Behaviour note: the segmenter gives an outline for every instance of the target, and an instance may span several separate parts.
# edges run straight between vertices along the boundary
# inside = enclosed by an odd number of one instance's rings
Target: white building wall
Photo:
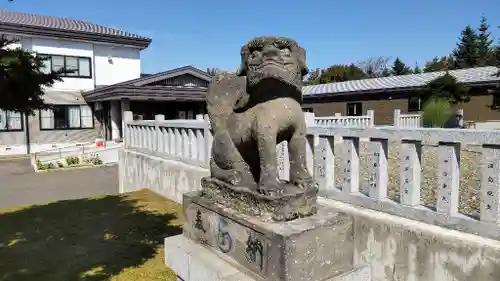
[[[52,88],[55,90],[81,90],[85,91],[94,89],[96,85],[109,85],[134,79],[139,78],[141,71],[140,48],[129,47],[107,44],[66,40],[51,38],[28,37],[20,35],[7,35],[14,36],[20,40],[17,44],[12,44],[9,48],[21,47],[28,51],[34,51],[43,54],[62,55],[86,57],[91,58],[92,72],[92,78],[69,78],[65,77],[62,82],[56,82]]]
[[[106,45],[102,45],[94,44],[94,51],[96,85],[109,85],[118,83],[138,78],[140,77],[141,69],[140,53],[139,49],[129,48],[131,47],[125,47]]]
[[[133,79],[139,78],[141,73],[140,50],[139,48],[121,46],[109,44],[76,41],[63,39],[51,38],[33,37],[16,34],[0,34],[10,36],[19,39],[18,43],[12,44],[9,48],[21,47],[28,51],[33,51],[42,54],[75,56],[91,58],[92,74],[92,78],[72,78],[64,77],[62,82],[57,82],[48,90],[61,91],[86,91],[94,89],[96,86],[109,85]],[[5,132],[0,132],[0,155],[5,154],[17,154],[26,152],[25,136],[25,132]],[[119,138],[122,113],[120,109],[120,101],[113,103],[111,117],[112,132],[113,138]],[[77,133],[78,129],[71,131],[50,131],[54,136],[59,133],[56,139],[60,142],[64,142],[70,139],[67,134],[74,131]],[[93,130],[82,130],[82,132],[88,132],[89,139],[85,141],[93,141],[95,138],[94,134],[99,130],[96,126]],[[32,136],[43,133],[38,129],[31,129]],[[30,117],[30,124],[39,122]],[[51,147],[56,143],[46,144]]]
[[[93,43],[75,42],[64,40],[57,40],[37,38],[32,38],[32,51],[42,54],[58,55],[77,56],[93,58]],[[94,89],[94,78],[69,78],[65,77],[62,82],[56,82],[52,88],[59,90],[90,90]],[[92,77],[94,77],[95,70],[92,70]]]

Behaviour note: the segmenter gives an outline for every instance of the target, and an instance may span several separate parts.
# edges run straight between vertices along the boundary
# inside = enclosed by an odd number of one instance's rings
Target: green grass
[[[45,281],[70,281],[74,280],[89,281],[111,280],[118,281],[146,280],[151,281],[166,281],[175,280],[175,274],[164,265],[163,242],[165,237],[181,233],[182,209],[180,205],[147,191],[140,191],[124,195],[63,201],[53,203],[6,210],[0,210],[0,281],[24,281],[28,280]]]

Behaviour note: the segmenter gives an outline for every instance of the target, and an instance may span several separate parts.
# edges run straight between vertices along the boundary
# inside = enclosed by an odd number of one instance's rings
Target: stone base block
[[[185,193],[183,202],[185,219],[184,230],[184,236],[212,251],[217,252],[221,257],[254,274],[266,280],[275,281],[320,281],[351,271],[353,267],[353,228],[352,217],[337,212],[329,207],[319,206],[315,215],[286,222],[264,222],[256,218],[241,213],[231,208],[225,208],[203,197],[199,197],[199,192]]]
[[[302,217],[310,216],[316,213],[317,209],[316,201],[318,192],[318,187],[316,183],[312,183],[303,188],[288,184],[282,183],[279,191],[274,191],[269,194],[263,194],[244,186],[234,186],[215,178],[207,177],[201,180],[202,191],[200,196],[213,202],[214,203],[224,207],[233,209],[243,214],[258,218],[263,221],[287,221]]]
[[[182,235],[165,238],[165,257],[166,265],[176,273],[178,281],[265,281],[260,277],[236,267],[233,263],[226,261],[217,253],[193,241]],[[343,274],[324,280],[325,281],[371,281],[371,273],[370,268],[366,266],[353,269]]]

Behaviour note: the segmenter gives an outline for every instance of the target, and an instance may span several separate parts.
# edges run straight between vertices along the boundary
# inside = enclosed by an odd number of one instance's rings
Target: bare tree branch
[[[388,68],[388,64],[391,59],[391,57],[379,56],[375,56],[377,57],[371,57],[367,59],[356,64],[359,68],[363,70],[368,76],[369,77],[381,77],[384,71],[384,70]]]

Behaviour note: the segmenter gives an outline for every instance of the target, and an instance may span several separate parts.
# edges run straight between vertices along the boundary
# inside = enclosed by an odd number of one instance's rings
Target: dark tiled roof
[[[102,87],[99,88],[97,87],[93,90],[82,93],[85,98],[90,98],[97,95],[101,95],[103,93],[123,88],[148,88],[147,84],[169,78],[185,74],[189,74],[210,82],[212,78],[212,76],[206,72],[190,65],[172,69],[154,74],[150,74],[144,75],[144,73],[138,78]],[[181,90],[183,89],[176,86],[154,86],[152,87],[174,90]],[[205,93],[208,89],[196,87],[188,90],[199,91]]]
[[[0,10],[0,29],[5,25],[22,27],[26,27],[61,31],[68,32],[82,33],[131,39],[141,41],[147,41],[148,43],[152,40],[149,38],[121,30],[107,27],[99,25],[82,20],[78,20],[60,17],[39,15],[9,11],[5,10]]]
[[[165,79],[173,76],[177,76],[182,74],[187,73],[194,75],[204,80],[211,81],[212,77],[209,73],[190,65],[180,67],[161,72],[140,77],[140,78],[127,81],[118,84],[141,85],[141,83],[146,82],[152,80],[161,79]]]
[[[377,78],[357,80],[308,86],[303,87],[303,94],[309,96],[325,94],[342,94],[355,93],[367,91],[380,91],[394,89],[403,89],[416,88],[424,86],[429,82],[446,73],[443,71],[438,72],[434,72]],[[500,77],[496,76],[498,69],[495,67],[479,67],[477,68],[464,69],[449,71],[450,74],[456,77],[459,82],[468,84],[477,83],[500,82]]]

